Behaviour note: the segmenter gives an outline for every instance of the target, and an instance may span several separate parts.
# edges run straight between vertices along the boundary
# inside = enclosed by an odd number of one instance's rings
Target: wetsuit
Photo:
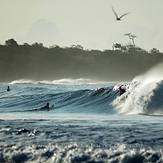
[[[119,87],[120,96],[126,92],[125,88],[122,88],[122,86]]]

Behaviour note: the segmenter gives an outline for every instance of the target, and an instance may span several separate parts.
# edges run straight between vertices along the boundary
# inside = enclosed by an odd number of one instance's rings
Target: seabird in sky
[[[118,16],[118,15],[112,6],[112,10],[115,16],[116,16],[116,20],[119,21],[125,16],[129,14],[130,13],[126,13],[120,16]]]

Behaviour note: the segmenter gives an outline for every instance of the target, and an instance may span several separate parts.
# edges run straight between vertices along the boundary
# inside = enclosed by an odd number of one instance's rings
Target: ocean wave
[[[20,80],[15,80],[10,82],[9,84],[37,84],[39,82],[33,81],[35,80],[25,79],[18,79]]]
[[[121,96],[116,98],[113,102],[112,105],[117,109],[119,113],[128,114],[139,114],[154,115],[158,115],[163,114],[163,77],[161,73],[163,70],[162,71],[163,64],[160,64],[150,70],[146,73],[142,75],[135,78],[134,79],[131,83],[128,83],[128,88],[126,92],[126,93]]]
[[[104,81],[98,81],[90,79],[81,78],[77,79],[65,78],[66,79],[50,80],[45,80],[37,81],[29,79],[21,79],[12,81],[8,84],[49,84],[64,85],[75,85],[90,84],[105,84],[110,82]]]
[[[104,113],[108,112],[110,114],[114,112],[113,108],[110,105],[113,100],[115,97],[117,92],[113,91],[113,87],[112,86],[103,88],[95,89],[82,89],[71,91],[64,91],[58,92],[54,91],[59,87],[55,87],[56,89],[49,87],[43,87],[39,86],[37,87],[32,85],[27,87],[23,85],[22,87],[18,86],[16,86],[15,90],[0,95],[0,112],[4,112],[31,111],[42,111],[42,109],[40,109],[48,103],[50,104],[50,106],[54,105],[53,109],[50,109],[51,110],[49,111],[62,112],[81,112],[79,113],[85,112],[100,113]],[[49,109],[45,109],[46,110],[44,111],[49,110]]]
[[[18,85],[18,90],[15,94],[9,93],[3,97],[0,96],[0,112],[3,108],[3,110],[7,111],[11,110],[16,111],[39,110],[44,105],[48,102],[55,107],[54,111],[65,112],[79,112],[102,113],[106,113],[110,114],[115,113],[132,114],[163,115],[163,74],[163,64],[160,64],[155,67],[151,69],[147,72],[141,75],[134,78],[132,82],[124,83],[127,90],[123,95],[119,96],[118,95],[120,83],[116,85],[107,83],[110,86],[106,87],[102,87],[96,90],[96,89],[87,88],[89,83],[93,87],[106,82],[95,81],[88,79],[64,79],[49,81],[41,81],[25,80],[25,79],[13,81],[9,84],[22,84],[31,83],[30,90],[20,91],[19,86]],[[48,84],[48,86],[44,88],[41,84]],[[61,90],[62,88],[62,92],[57,92],[56,89]],[[72,90],[65,87],[71,87],[73,86]],[[52,89],[52,85],[55,87]],[[32,85],[34,83],[35,87]]]

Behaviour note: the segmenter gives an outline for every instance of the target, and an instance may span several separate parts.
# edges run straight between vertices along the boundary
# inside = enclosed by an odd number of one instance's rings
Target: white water
[[[105,84],[109,82],[104,81],[100,81],[89,79],[82,78],[76,79],[66,78],[68,79],[49,80],[45,80],[39,81],[28,79],[21,79],[15,80],[9,83],[10,84],[49,84],[64,85],[75,85],[90,84]]]
[[[143,74],[139,76],[135,77],[131,83],[129,83],[127,92],[121,96],[116,98],[113,102],[113,106],[117,109],[119,113],[130,114],[163,114],[163,63],[154,67],[144,74]]]

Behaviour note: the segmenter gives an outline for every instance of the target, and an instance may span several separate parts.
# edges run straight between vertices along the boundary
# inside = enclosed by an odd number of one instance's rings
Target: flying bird
[[[129,14],[130,13],[126,13],[120,16],[118,16],[118,15],[112,6],[112,10],[115,16],[117,21],[121,21],[121,19],[125,16]]]

